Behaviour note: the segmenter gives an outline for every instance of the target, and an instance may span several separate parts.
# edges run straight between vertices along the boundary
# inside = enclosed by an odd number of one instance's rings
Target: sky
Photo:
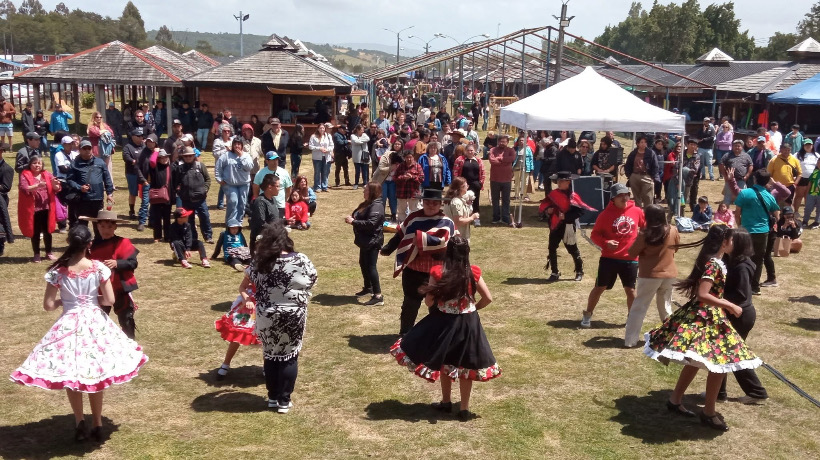
[[[239,24],[233,15],[250,14],[249,20],[244,23],[244,32],[262,35],[278,34],[315,43],[375,43],[395,47],[396,33],[384,31],[384,27],[397,31],[412,26],[400,36],[414,35],[421,39],[403,39],[402,47],[409,49],[423,49],[423,44],[437,33],[447,34],[461,41],[476,35],[487,34],[493,37],[525,28],[558,24],[552,15],[560,15],[562,0],[471,0],[464,2],[444,2],[442,8],[413,8],[426,2],[385,0],[133,0],[145,22],[146,30],[154,30],[165,24],[172,30],[239,33]],[[773,8],[771,0],[735,0],[735,14],[741,21],[741,30],[748,29],[759,45],[765,45],[765,39],[777,32],[794,32],[797,23],[811,8],[814,0],[788,0],[789,8]],[[625,18],[632,0],[568,0],[568,16],[575,16],[567,31],[593,40],[608,25],[615,25]],[[79,8],[115,18],[121,16],[126,0],[63,0],[69,9]],[[429,43],[431,52],[456,45],[453,39],[438,38]],[[47,10],[53,10],[59,0],[39,0]],[[702,9],[712,3],[723,3],[723,0],[700,0]],[[652,0],[642,1],[644,8],[651,8]],[[662,4],[683,2],[660,0]],[[22,0],[12,0],[18,7]]]

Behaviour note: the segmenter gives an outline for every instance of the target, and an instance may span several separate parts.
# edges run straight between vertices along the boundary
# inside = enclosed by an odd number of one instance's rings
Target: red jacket
[[[133,271],[138,267],[137,256],[139,252],[133,245],[130,239],[115,235],[107,240],[97,239],[94,240],[90,249],[90,258],[94,260],[103,261],[111,259],[117,261],[117,267],[112,270],[112,285],[115,293],[129,293],[139,288]]]
[[[285,215],[286,219],[295,218],[296,223],[301,223],[303,224],[307,222],[309,217],[308,207],[306,202],[301,201],[294,203],[287,201],[285,209]]]
[[[591,240],[602,249],[602,257],[628,261],[637,261],[637,256],[629,257],[628,252],[638,235],[639,229],[645,227],[645,218],[642,209],[636,206],[634,201],[629,200],[625,209],[620,209],[610,202],[597,218],[591,233]],[[610,250],[605,243],[611,239],[620,242],[616,250]]]
[[[21,189],[18,195],[18,225],[22,234],[26,237],[31,238],[34,232],[34,194],[26,190]],[[55,193],[52,182],[54,177],[47,171],[42,171],[41,176],[42,180],[46,185],[49,199],[48,220],[48,233],[53,233],[56,229],[56,213],[57,205]],[[27,182],[31,185],[34,181],[34,177],[30,170],[24,170],[20,175],[26,177]]]

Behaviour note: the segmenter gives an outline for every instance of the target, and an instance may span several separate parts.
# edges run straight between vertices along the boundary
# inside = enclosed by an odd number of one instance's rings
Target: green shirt
[[[278,167],[273,171],[266,167],[259,170],[254,178],[254,184],[261,186],[264,177],[269,174],[275,174],[280,180],[280,190],[277,196],[274,197],[277,207],[281,209],[285,209],[286,195],[286,189],[293,186],[291,177],[284,168]]]

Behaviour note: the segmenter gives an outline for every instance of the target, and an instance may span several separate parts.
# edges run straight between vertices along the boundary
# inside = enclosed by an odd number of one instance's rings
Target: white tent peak
[[[727,63],[735,60],[726,53],[719,49],[716,47],[697,58],[696,61],[698,63]]]
[[[786,53],[793,54],[820,54],[820,43],[816,40],[811,37],[809,37],[804,40],[793,47],[788,49]]]
[[[635,132],[671,132],[682,133],[685,129],[685,116],[668,111],[645,102],[599,74],[591,67],[586,67],[581,73],[501,109],[501,122],[526,130],[569,130],[582,131],[589,130]]]

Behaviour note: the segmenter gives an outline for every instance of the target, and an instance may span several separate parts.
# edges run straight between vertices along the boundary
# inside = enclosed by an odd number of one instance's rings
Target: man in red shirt
[[[589,295],[587,308],[583,313],[581,326],[587,328],[591,327],[591,318],[594,310],[603,292],[613,288],[617,277],[619,277],[626,293],[628,310],[630,309],[635,297],[635,289],[638,272],[638,266],[637,257],[629,257],[628,250],[637,237],[640,228],[645,226],[644,212],[629,199],[629,190],[624,184],[616,183],[611,188],[611,201],[597,219],[591,233],[591,240],[601,248],[602,253],[599,262],[598,272],[595,286]]]
[[[491,199],[493,211],[493,215],[492,224],[504,223],[511,226],[510,207],[510,203],[511,183],[513,174],[512,167],[516,157],[516,151],[508,146],[509,136],[505,134],[498,135],[498,146],[490,150],[489,155],[489,160],[491,167],[490,173]],[[499,207],[499,199],[502,203]]]

